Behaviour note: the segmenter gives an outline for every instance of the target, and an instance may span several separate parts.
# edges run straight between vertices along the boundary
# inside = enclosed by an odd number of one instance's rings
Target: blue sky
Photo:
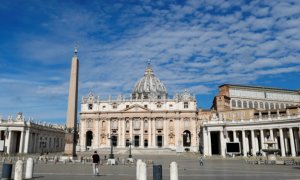
[[[120,94],[129,95],[136,81],[141,78],[146,67],[147,60],[151,59],[155,74],[165,84],[170,95],[188,88],[191,93],[196,94],[198,106],[204,108],[210,108],[214,96],[218,91],[218,86],[225,83],[249,85],[268,86],[287,89],[300,89],[300,1],[286,0],[263,1],[259,0],[247,1],[198,0],[188,1],[170,1],[164,0],[144,1],[99,1],[71,1],[15,0],[0,2],[0,20],[1,24],[0,33],[0,115],[6,119],[8,115],[14,115],[19,111],[23,112],[25,118],[32,117],[37,120],[55,123],[64,123],[66,115],[70,66],[75,44],[79,43],[80,72],[79,77],[79,99],[91,90],[102,99],[107,99],[109,95],[116,96]]]

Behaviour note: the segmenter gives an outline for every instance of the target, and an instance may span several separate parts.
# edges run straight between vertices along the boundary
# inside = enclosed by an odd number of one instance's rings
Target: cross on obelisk
[[[69,87],[68,107],[67,116],[66,128],[65,141],[65,149],[64,153],[65,155],[75,157],[76,155],[76,151],[77,131],[77,112],[78,92],[78,73],[79,61],[77,55],[77,47],[75,47],[74,54],[72,58],[72,62],[71,69]]]

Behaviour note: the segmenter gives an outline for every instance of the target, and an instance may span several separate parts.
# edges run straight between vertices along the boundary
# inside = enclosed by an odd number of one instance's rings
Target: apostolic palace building
[[[274,148],[281,149],[278,155],[285,156],[297,156],[300,152],[300,143],[299,139],[300,135],[300,91],[263,87],[225,84],[220,86],[218,95],[214,98],[211,110],[197,109],[196,97],[190,94],[187,90],[183,90],[181,94],[175,94],[171,99],[164,84],[156,77],[150,64],[148,64],[143,77],[137,81],[131,93],[130,97],[119,96],[115,99],[109,98],[105,100],[91,93],[84,97],[82,96],[80,118],[80,147],[81,151],[92,149],[105,148],[109,148],[111,144],[117,148],[121,149],[127,147],[131,144],[138,149],[163,149],[178,152],[190,151],[202,153],[207,156],[216,155],[227,156],[226,142],[235,142],[240,144],[240,155],[244,156],[251,155],[255,156],[262,152],[261,150],[267,148],[265,142],[270,140],[274,141]]]

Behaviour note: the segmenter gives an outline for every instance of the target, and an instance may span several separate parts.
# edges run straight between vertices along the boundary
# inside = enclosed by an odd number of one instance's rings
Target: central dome
[[[166,88],[162,82],[156,77],[155,76],[153,72],[152,67],[150,63],[148,63],[148,65],[145,71],[144,75],[136,84],[132,92],[132,95],[133,99],[163,99],[167,98],[167,92]]]

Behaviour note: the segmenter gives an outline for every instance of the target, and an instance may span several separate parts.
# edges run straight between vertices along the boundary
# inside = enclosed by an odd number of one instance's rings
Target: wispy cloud
[[[75,43],[79,42],[80,75],[79,97],[91,91],[105,99],[110,94],[129,94],[137,80],[143,76],[147,60],[151,60],[156,75],[165,83],[170,94],[188,89],[197,95],[201,107],[210,107],[217,86],[222,83],[259,84],[265,78],[272,79],[273,75],[300,74],[300,37],[299,33],[300,3],[292,0],[286,1],[270,1],[266,2],[256,0],[248,2],[240,1],[221,1],[217,0],[203,1],[192,0],[187,2],[177,3],[173,1],[145,1],[137,3],[117,1],[113,3],[100,1],[73,3],[55,1],[39,3],[31,1],[24,8],[17,4],[3,3],[0,7],[7,17],[15,7],[21,15],[19,19],[15,20],[18,27],[11,26],[9,22],[5,22],[6,27],[13,29],[12,33],[4,32],[11,37],[10,41],[3,38],[0,42],[5,47],[0,56],[1,64],[11,66],[24,65],[25,69],[15,74],[17,68],[0,69],[5,76],[1,77],[0,82],[6,84],[2,90],[1,96],[9,96],[31,105],[44,104],[44,99],[52,99],[48,106],[41,109],[42,119],[47,117],[47,109],[54,103],[60,107],[66,108],[66,102],[70,69],[70,61]],[[290,81],[285,84],[270,84],[282,88],[289,88]],[[211,96],[211,102],[201,102],[201,96]],[[22,88],[22,93],[8,87],[10,83],[15,84],[14,88]],[[60,118],[64,121],[63,110],[59,109]],[[7,105],[12,107],[13,103],[6,97]],[[11,54],[7,49],[18,49]],[[10,113],[6,109],[2,114]],[[52,112],[58,111],[53,107]],[[9,62],[12,58],[15,62]],[[19,26],[24,27],[21,31]],[[36,11],[31,9],[42,9]]]

